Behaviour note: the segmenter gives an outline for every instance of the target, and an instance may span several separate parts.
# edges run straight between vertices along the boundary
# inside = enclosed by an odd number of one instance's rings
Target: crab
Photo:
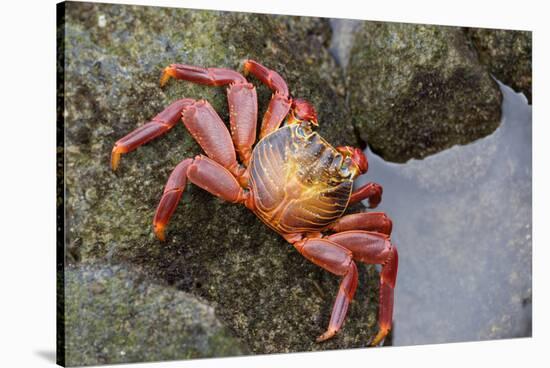
[[[210,86],[227,86],[230,130],[207,101],[184,98],[174,102],[148,122],[117,141],[112,149],[111,164],[113,170],[117,169],[121,155],[129,152],[169,131],[181,118],[184,125],[206,154],[182,160],[173,170],[169,177],[153,219],[153,230],[159,240],[165,240],[165,230],[184,192],[188,181],[226,201],[244,205],[270,228],[279,234],[305,258],[341,279],[327,330],[316,339],[320,342],[331,338],[341,329],[358,283],[357,262],[381,265],[379,291],[378,333],[371,340],[371,345],[379,345],[391,330],[394,294],[398,265],[398,252],[390,237],[393,222],[383,212],[365,212],[343,215],[348,206],[366,199],[372,209],[381,201],[382,187],[375,183],[368,183],[353,190],[354,179],[367,172],[368,162],[361,149],[348,146],[334,147],[312,129],[318,126],[317,114],[312,104],[303,99],[292,98],[286,83],[278,73],[253,60],[245,60],[243,74],[226,68],[207,68],[173,63],[164,69],[160,81],[161,88],[172,78]],[[272,96],[262,122],[258,142],[254,145],[257,134],[257,97],[255,87],[244,78],[250,73],[273,91]]]

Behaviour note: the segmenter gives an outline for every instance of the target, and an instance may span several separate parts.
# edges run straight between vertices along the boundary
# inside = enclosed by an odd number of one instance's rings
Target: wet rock
[[[493,132],[499,124],[501,95],[495,82],[479,63],[475,54],[469,47],[464,32],[460,28],[394,23],[365,22],[356,36],[347,73],[350,101],[354,124],[362,140],[368,143],[371,149],[389,161],[404,162],[411,158],[422,158],[456,144],[465,144]]]
[[[228,118],[225,90],[172,80],[163,90],[158,85],[161,69],[173,62],[240,69],[243,58],[253,58],[278,71],[286,80],[294,96],[309,99],[317,107],[321,134],[334,145],[357,144],[344,98],[343,77],[327,50],[330,39],[330,28],[327,20],[251,14],[100,4],[67,3],[65,59],[65,86],[67,241],[71,248],[70,262],[106,262],[138,265],[148,277],[161,279],[179,289],[204,298],[216,310],[216,314],[253,353],[304,351],[365,346],[369,338],[376,332],[378,275],[373,267],[360,267],[360,286],[343,330],[335,339],[319,345],[314,341],[327,327],[339,279],[306,260],[244,207],[225,203],[197,187],[189,185],[168,229],[166,243],[155,239],[152,232],[152,218],[169,173],[182,160],[202,152],[181,123],[167,134],[123,157],[116,174],[109,169],[110,152],[115,141],[144,123],[175,99],[185,97],[208,99],[226,122]],[[258,86],[260,117],[266,108],[271,92],[251,78]]]
[[[137,270],[121,266],[106,266],[83,264],[78,267],[69,267],[65,273],[65,350],[66,364],[70,366],[79,365],[92,365],[209,357],[233,355],[239,355],[245,352],[238,341],[227,331],[216,317],[213,309],[200,300],[190,294],[146,281],[143,275]]]
[[[532,32],[528,31],[521,31],[489,29],[469,28],[466,33],[471,38],[479,56],[480,61],[489,67],[489,71],[498,79],[504,83],[510,86],[515,90],[524,93],[531,104],[532,100]]]

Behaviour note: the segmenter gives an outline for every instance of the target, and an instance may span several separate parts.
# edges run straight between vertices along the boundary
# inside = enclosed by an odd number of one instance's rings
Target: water
[[[422,160],[411,160],[404,164],[387,163],[368,149],[369,173],[358,182],[376,181],[384,187],[383,200],[378,209],[385,212],[393,219],[394,227],[392,237],[398,248],[400,257],[394,315],[393,345],[405,345],[467,341],[531,336],[532,205],[531,108],[523,95],[517,94],[506,86],[499,84],[503,94],[503,117],[500,127],[491,135],[465,146],[456,146]]]

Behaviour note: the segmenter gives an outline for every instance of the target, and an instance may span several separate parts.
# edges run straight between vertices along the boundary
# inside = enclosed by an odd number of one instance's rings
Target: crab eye
[[[348,177],[350,174],[349,167],[343,166],[340,171],[341,175],[344,177]]]
[[[299,137],[306,138],[311,135],[312,131],[310,125],[308,124],[299,124],[296,129],[296,133]]]
[[[352,162],[349,158],[345,157],[344,162],[340,168],[340,175],[344,178],[351,176],[352,172],[350,169]]]

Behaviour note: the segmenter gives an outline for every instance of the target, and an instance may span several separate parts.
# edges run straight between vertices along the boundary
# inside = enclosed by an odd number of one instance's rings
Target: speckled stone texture
[[[76,267],[69,267],[65,274],[65,285],[67,326],[66,343],[66,364],[70,366],[139,362],[146,360],[190,359],[194,358],[239,355],[244,352],[240,346],[238,340],[227,331],[216,317],[213,309],[191,294],[150,282],[140,271],[127,266],[92,265],[86,264]]]
[[[499,126],[502,98],[496,83],[478,60],[461,28],[394,23],[364,22],[356,35],[347,72],[347,82],[349,90],[349,101],[355,127],[362,140],[368,143],[372,150],[388,161],[404,162],[412,158],[422,158],[457,144],[465,144],[492,133]]]
[[[471,39],[477,51],[480,61],[484,64],[488,66],[489,70],[495,77],[515,90],[525,94],[530,104],[532,103],[532,32],[528,31],[502,30],[491,29],[469,28],[466,32]]]
[[[99,4],[67,3],[65,51],[65,152],[67,263],[76,267],[80,264],[127,264],[140,269],[145,278],[166,288],[160,295],[184,291],[205,301],[245,350],[254,353],[275,353],[363,347],[376,332],[378,275],[374,267],[360,266],[360,285],[341,334],[320,345],[314,341],[327,327],[339,279],[307,261],[244,207],[225,203],[193,185],[189,186],[167,230],[167,241],[163,243],[153,237],[152,218],[169,173],[182,160],[202,152],[181,123],[167,134],[123,157],[118,171],[114,174],[109,167],[110,153],[115,141],[147,121],[172,101],[184,97],[208,99],[226,122],[228,118],[225,90],[172,80],[163,90],[159,86],[160,73],[165,66],[173,62],[240,69],[243,59],[252,58],[279,72],[286,80],[294,96],[308,99],[317,107],[320,124],[319,132],[334,145],[358,145],[345,100],[343,77],[327,50],[331,35],[328,21],[312,18]],[[261,117],[272,92],[251,79],[257,86]],[[144,340],[129,340],[127,351],[138,351]],[[66,320],[74,320],[72,300],[68,299]],[[144,352],[139,358],[145,361],[159,359],[158,355]],[[68,345],[67,355],[78,354],[79,345]],[[74,292],[86,292],[86,283],[77,288],[79,278],[75,279]],[[138,324],[131,327],[140,330],[148,328]],[[214,346],[208,353],[217,354]],[[152,317],[139,322],[149,323]]]

